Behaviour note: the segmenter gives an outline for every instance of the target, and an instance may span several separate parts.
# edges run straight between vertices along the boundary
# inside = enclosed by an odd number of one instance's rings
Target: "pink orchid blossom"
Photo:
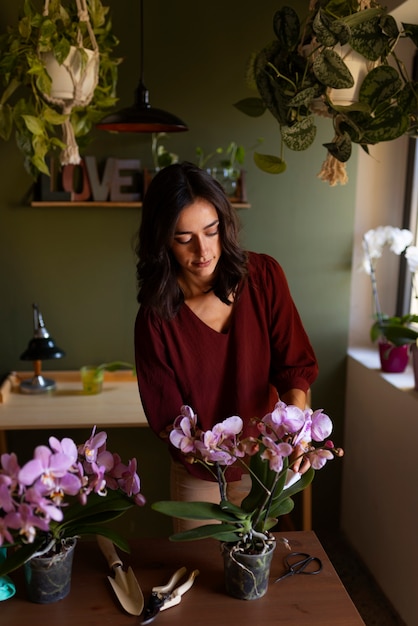
[[[281,443],[277,444],[269,437],[266,436],[262,438],[262,442],[266,449],[260,454],[260,458],[267,460],[269,462],[269,466],[271,470],[278,473],[282,471],[283,467],[283,462],[284,458],[289,456],[292,453],[293,449],[291,445],[287,443]]]
[[[107,439],[107,435],[104,431],[100,432],[96,435],[96,427],[93,427],[91,437],[86,441],[84,445],[79,447],[78,453],[82,456],[84,456],[87,462],[96,462],[99,449],[103,447]]]
[[[120,501],[117,497],[110,499],[108,509],[103,504],[97,512],[97,499],[92,502],[93,508],[89,508],[89,499],[97,495],[106,496],[109,489],[121,492],[126,500],[123,507],[145,504],[145,499],[141,492],[136,459],[131,459],[127,465],[123,464],[119,455],[106,450],[106,432],[97,433],[94,426],[91,437],[78,448],[73,440],[67,437],[60,440],[53,436],[49,437],[49,447],[45,445],[35,447],[33,458],[20,468],[16,454],[2,454],[0,458],[0,546],[6,542],[11,545],[32,544],[34,552],[53,542],[66,538],[67,531],[77,535],[77,523],[83,535],[90,526],[97,534],[97,525],[101,523],[104,512],[113,514],[113,507],[120,507]],[[70,516],[71,523],[66,527],[66,513],[72,511],[72,504],[86,506],[86,512],[78,510],[75,517]]]
[[[36,537],[37,528],[44,531],[48,531],[49,527],[48,521],[35,514],[33,507],[24,503],[19,505],[15,512],[7,514],[5,518],[5,522],[10,530],[10,528],[18,529],[20,535],[25,543],[32,543]]]
[[[70,469],[73,463],[72,458],[61,452],[53,454],[51,450],[46,446],[39,446],[35,448],[34,459],[25,464],[18,473],[19,481],[25,485],[32,485],[35,481],[39,480],[43,487],[47,491],[54,488],[56,478],[63,477]]]
[[[325,465],[327,461],[333,459],[335,455],[331,451],[326,449],[319,448],[309,452],[306,454],[313,468],[313,469],[317,470],[321,469]]]
[[[284,438],[288,433],[295,433],[302,428],[305,420],[303,411],[294,405],[287,405],[280,400],[275,406],[272,412],[264,416],[261,421],[261,431],[265,434],[269,434],[274,433],[277,438],[280,439]]]
[[[185,405],[181,407],[181,413],[174,421],[174,427],[169,436],[170,441],[174,447],[178,448],[185,454],[193,452],[195,448],[195,436],[197,424],[197,417],[189,406]]]

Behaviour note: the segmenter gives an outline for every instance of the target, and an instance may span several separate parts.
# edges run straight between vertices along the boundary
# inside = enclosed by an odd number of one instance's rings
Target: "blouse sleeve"
[[[282,268],[273,258],[266,255],[260,255],[265,259],[264,274],[264,292],[266,296],[269,313],[271,353],[271,382],[277,389],[280,396],[290,389],[300,389],[306,392],[318,376],[318,367],[315,354],[291,295],[287,280]]]
[[[183,403],[176,381],[174,371],[169,362],[162,336],[161,321],[149,310],[145,307],[141,307],[138,312],[135,325],[135,359],[139,390],[144,411],[150,426],[157,435],[162,436],[167,426],[171,425],[178,414]]]

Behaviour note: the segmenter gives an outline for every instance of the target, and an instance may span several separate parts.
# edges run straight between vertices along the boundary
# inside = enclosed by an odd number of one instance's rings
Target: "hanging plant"
[[[316,115],[326,116],[332,121],[333,135],[324,145],[328,153],[318,176],[332,185],[346,182],[345,163],[350,159],[353,143],[359,144],[368,154],[370,145],[392,140],[404,134],[416,134],[418,126],[418,83],[409,78],[405,66],[395,50],[400,39],[408,38],[418,47],[418,26],[411,24],[398,25],[387,9],[372,0],[312,0],[307,17],[302,20],[291,6],[280,8],[273,17],[274,40],[252,57],[249,72],[249,81],[258,91],[260,97],[243,99],[234,105],[246,114],[256,117],[269,110],[279,124],[281,136],[281,155],[277,156],[255,153],[255,162],[263,170],[270,173],[282,173],[286,168],[283,152],[285,147],[297,151],[305,150],[313,144],[316,136]],[[351,61],[357,64],[358,74],[354,76]]]
[[[79,148],[87,144],[87,137],[91,129],[116,102],[117,67],[121,59],[111,57],[118,40],[112,33],[112,27],[108,7],[103,6],[100,0],[24,0],[22,14],[16,24],[8,27],[7,32],[0,37],[0,137],[7,142],[14,133],[18,145],[24,156],[25,169],[35,178],[41,173],[49,174],[46,157],[58,153],[61,164],[80,163]],[[64,80],[57,88],[56,81],[57,77]]]

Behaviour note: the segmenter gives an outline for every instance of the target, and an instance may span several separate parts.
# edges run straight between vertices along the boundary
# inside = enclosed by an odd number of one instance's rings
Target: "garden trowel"
[[[144,600],[142,592],[138,582],[131,567],[124,571],[123,564],[118,555],[112,542],[108,539],[102,536],[97,536],[97,540],[100,548],[109,566],[114,573],[114,577],[107,576],[117,597],[124,610],[133,615],[140,615],[143,609],[144,604]]]

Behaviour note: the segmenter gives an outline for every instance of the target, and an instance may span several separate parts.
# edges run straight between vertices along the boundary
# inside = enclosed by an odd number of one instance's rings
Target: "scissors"
[[[287,572],[275,580],[275,583],[285,578],[298,574],[314,575],[319,573],[323,568],[322,561],[317,557],[312,556],[307,553],[299,552],[292,552],[285,557],[284,561],[287,568]]]

